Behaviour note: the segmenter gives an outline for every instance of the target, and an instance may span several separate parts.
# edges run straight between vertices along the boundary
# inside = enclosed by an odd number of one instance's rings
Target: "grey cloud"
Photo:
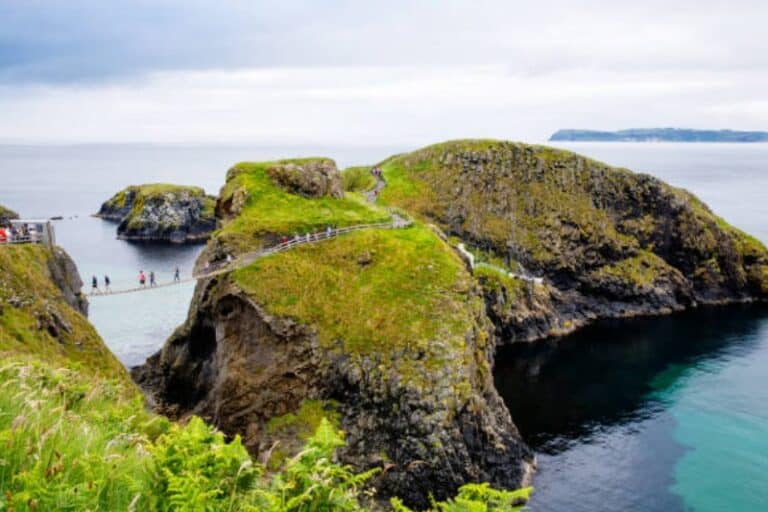
[[[542,1],[536,3],[504,0],[450,1],[414,1],[398,0],[371,2],[336,0],[317,2],[276,1],[124,0],[4,0],[0,5],[0,81],[54,83],[117,79],[155,71],[217,69],[248,67],[402,65],[439,66],[477,64],[507,64],[513,73],[536,74],[579,68],[611,70],[708,69],[747,69],[768,67],[768,55],[763,48],[762,25],[768,16],[768,3],[760,1],[690,1],[602,2]]]

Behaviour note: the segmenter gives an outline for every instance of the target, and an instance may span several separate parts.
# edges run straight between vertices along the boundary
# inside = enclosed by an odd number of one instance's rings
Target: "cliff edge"
[[[526,341],[567,333],[595,319],[667,313],[702,304],[764,300],[768,295],[768,251],[759,241],[729,225],[689,192],[668,185],[652,176],[610,166],[561,149],[491,140],[463,140],[440,144],[388,159],[382,165],[387,184],[380,201],[406,209],[424,220],[436,223],[457,243],[463,242],[485,266],[475,271],[484,286],[488,309],[502,342]],[[542,286],[514,276],[543,278]]]

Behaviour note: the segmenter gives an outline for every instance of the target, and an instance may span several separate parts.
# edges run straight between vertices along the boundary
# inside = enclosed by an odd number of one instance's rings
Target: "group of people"
[[[149,281],[149,287],[157,287],[157,281],[155,271],[150,271],[148,275],[142,270],[140,270],[138,277],[140,288],[147,288],[147,281]],[[92,277],[92,294],[98,294],[102,293],[99,287],[99,282],[97,276]],[[108,275],[104,275],[103,281],[104,285],[104,293],[112,293],[111,285],[111,281]],[[173,276],[173,282],[177,283],[181,281],[180,276],[180,271],[179,267],[176,267]]]
[[[21,224],[20,226],[0,227],[0,243],[36,242],[40,240],[39,234],[33,225]]]
[[[375,177],[380,179],[382,176],[382,172],[381,168],[377,167],[373,167],[370,171],[371,174]]]

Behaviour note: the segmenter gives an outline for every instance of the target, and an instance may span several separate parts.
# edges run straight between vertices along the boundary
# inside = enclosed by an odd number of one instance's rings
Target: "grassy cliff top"
[[[333,163],[329,159],[313,158],[259,162],[245,162],[237,164],[229,171],[226,184],[221,190],[219,204],[227,204],[230,218],[225,220],[219,234],[224,240],[248,247],[266,235],[290,235],[325,229],[327,225],[342,227],[351,225],[389,221],[390,216],[386,210],[371,206],[359,194],[347,193],[343,198],[327,197],[307,197],[289,192],[277,185],[268,174],[269,169],[277,165],[293,164],[299,166],[308,163],[322,161]]]
[[[399,378],[418,384],[431,373],[441,370],[452,361],[455,368],[463,366],[457,362],[474,356],[466,352],[465,335],[475,324],[480,302],[472,293],[472,279],[454,252],[429,229],[419,224],[403,230],[373,230],[356,232],[322,244],[302,247],[260,260],[235,272],[235,282],[271,313],[290,317],[317,328],[321,344],[329,349],[338,349],[345,354],[380,357],[384,365],[397,365]]]
[[[435,145],[389,158],[381,164],[387,186],[380,195],[381,203],[405,208],[419,217],[437,221],[442,227],[470,244],[542,270],[579,279],[588,272],[624,259],[627,266],[648,259],[636,258],[643,251],[654,252],[672,266],[677,267],[702,290],[715,286],[721,289],[759,289],[768,294],[768,253],[761,243],[727,224],[691,193],[671,186],[651,176],[611,166],[568,151],[542,146],[492,140],[458,140]],[[626,276],[640,276],[642,269],[634,269]]]
[[[47,263],[52,256],[50,251],[42,245],[18,245],[14,246],[0,246],[0,302],[0,355],[26,355],[47,363],[57,365],[74,363],[80,365],[85,369],[130,382],[127,372],[107,348],[89,321],[66,303],[61,292],[51,280]]]

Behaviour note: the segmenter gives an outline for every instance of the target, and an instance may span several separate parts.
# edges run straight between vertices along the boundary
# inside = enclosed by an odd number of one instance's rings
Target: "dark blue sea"
[[[706,309],[668,317],[602,323],[563,339],[499,350],[495,372],[497,385],[525,439],[536,449],[539,465],[530,511],[768,511],[768,310],[760,305]],[[115,289],[134,285],[139,270],[155,271],[161,283],[170,279],[175,265],[188,274],[201,247],[136,244],[115,240],[115,224],[90,217],[109,196],[128,184],[168,182],[203,186],[209,193],[217,193],[227,169],[236,161],[325,154],[336,159],[340,167],[374,162],[411,147],[282,147],[113,145],[109,146],[0,146],[0,202],[28,217],[64,216],[56,225],[58,242],[73,256],[85,280],[109,273]],[[768,243],[768,144],[573,143],[560,145],[608,163],[648,173],[692,191],[733,224]],[[111,349],[129,367],[154,352],[185,317],[192,292],[191,284],[142,293],[92,299],[90,318]]]

